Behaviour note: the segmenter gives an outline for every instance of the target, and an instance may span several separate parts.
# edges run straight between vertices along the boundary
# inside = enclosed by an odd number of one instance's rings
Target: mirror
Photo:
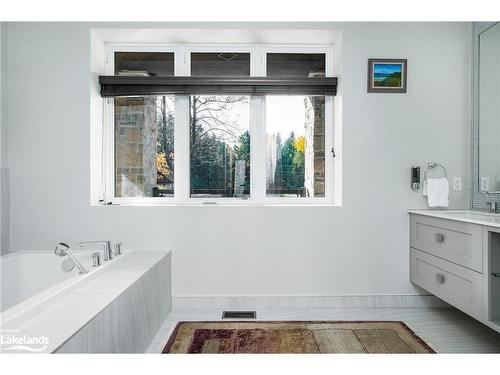
[[[479,150],[479,157],[478,190],[481,192],[500,193],[500,22],[479,34]]]

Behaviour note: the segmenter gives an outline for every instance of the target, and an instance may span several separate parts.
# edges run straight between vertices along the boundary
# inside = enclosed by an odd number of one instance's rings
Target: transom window
[[[297,88],[292,94],[242,95],[234,92],[183,94],[118,95],[104,99],[105,117],[105,156],[104,200],[115,203],[192,204],[333,204],[333,96],[301,94]],[[109,45],[108,52],[107,73],[117,76],[136,77],[265,77],[289,79],[331,77],[333,72],[331,50],[328,46],[301,47],[241,46],[228,47],[168,46],[143,47],[120,45]]]

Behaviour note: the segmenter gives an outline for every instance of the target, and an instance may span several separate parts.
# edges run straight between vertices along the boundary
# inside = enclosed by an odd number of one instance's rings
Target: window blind
[[[244,77],[240,78],[230,77],[162,77],[100,76],[99,81],[101,88],[101,97],[160,95],[233,95],[337,95],[337,77],[300,78],[296,79],[260,77]]]

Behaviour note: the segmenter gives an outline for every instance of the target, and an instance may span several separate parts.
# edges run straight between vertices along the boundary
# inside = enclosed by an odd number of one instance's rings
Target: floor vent
[[[223,319],[256,319],[256,311],[223,311],[222,318]]]

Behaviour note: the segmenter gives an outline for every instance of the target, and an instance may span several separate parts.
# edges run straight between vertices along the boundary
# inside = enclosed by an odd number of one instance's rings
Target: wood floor
[[[454,308],[379,308],[375,309],[289,309],[257,310],[257,320],[394,320],[403,321],[433,348],[437,353],[500,353],[500,334],[487,327]],[[198,310],[174,310],[169,315],[148,348],[147,353],[160,353],[178,321],[201,320],[221,320],[222,310],[200,309]]]

